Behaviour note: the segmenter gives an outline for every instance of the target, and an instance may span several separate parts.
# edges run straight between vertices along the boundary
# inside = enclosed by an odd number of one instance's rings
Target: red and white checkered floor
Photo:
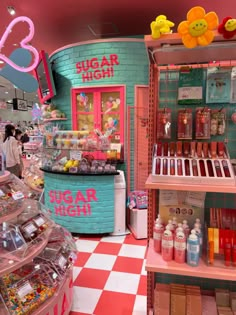
[[[147,240],[137,240],[131,235],[119,236],[93,237],[79,237],[76,242],[79,253],[73,270],[74,284],[74,297],[72,309],[70,315],[146,315],[146,284],[147,278],[144,266]]]

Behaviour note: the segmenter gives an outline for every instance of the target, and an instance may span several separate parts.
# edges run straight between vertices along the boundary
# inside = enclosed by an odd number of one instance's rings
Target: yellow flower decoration
[[[191,9],[187,14],[187,20],[180,23],[178,27],[178,33],[181,35],[183,44],[188,48],[193,48],[199,45],[204,46],[208,45],[213,41],[214,37],[213,30],[217,28],[218,24],[218,15],[214,12],[210,12],[206,14],[205,10],[202,7],[198,6]]]
[[[152,36],[153,39],[159,39],[162,34],[171,33],[171,29],[169,29],[175,25],[173,22],[169,21],[165,15],[159,15],[156,19],[155,21],[154,21],[150,24]]]

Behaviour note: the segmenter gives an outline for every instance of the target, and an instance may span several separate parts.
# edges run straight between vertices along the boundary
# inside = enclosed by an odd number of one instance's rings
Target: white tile
[[[141,272],[141,275],[145,275],[146,276],[147,275],[147,271],[145,270],[146,260],[147,259],[144,259]]]
[[[145,256],[146,248],[145,246],[135,245],[126,244],[122,244],[120,251],[118,255],[119,256],[129,257],[136,258],[144,258]]]
[[[85,313],[89,314],[93,314],[102,292],[102,290],[86,288],[82,287],[74,287],[73,290],[74,295],[73,298],[73,302],[71,311]]]
[[[116,260],[117,256],[113,255],[110,255],[93,253],[89,258],[84,266],[84,268],[98,269],[103,270],[112,270],[114,264]]]
[[[119,244],[123,243],[126,237],[126,235],[122,235],[124,236],[111,236],[103,237],[101,240],[101,242],[118,243],[121,243]]]
[[[78,251],[81,252],[85,252],[92,253],[95,249],[99,243],[98,241],[82,240],[81,241],[80,239],[76,241],[76,246]]]
[[[104,290],[110,291],[117,292],[132,294],[136,294],[138,289],[140,277],[140,275],[128,273],[118,272],[112,271],[109,276],[105,286]]]
[[[147,313],[147,298],[148,297],[144,296],[137,295],[135,301],[132,315],[146,315]]]
[[[74,282],[77,278],[82,269],[81,267],[75,267],[74,265],[73,270],[73,280]]]

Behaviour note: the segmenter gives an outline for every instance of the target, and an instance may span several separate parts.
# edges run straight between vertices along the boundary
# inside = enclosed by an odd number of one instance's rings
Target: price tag
[[[60,256],[58,260],[58,264],[63,271],[65,265],[67,261],[65,257],[61,255]]]
[[[5,195],[5,194],[1,189],[0,191],[0,197],[6,196]]]
[[[12,198],[15,200],[23,199],[24,198],[24,194],[22,192],[18,191],[19,192],[16,192],[12,194]]]
[[[70,153],[70,159],[77,160],[81,160],[82,158],[82,152],[77,150],[71,150]]]
[[[38,226],[40,227],[41,226],[45,223],[45,221],[43,217],[40,216],[36,218],[35,217],[34,221],[37,225]]]
[[[21,286],[19,288],[17,293],[21,300],[27,295],[33,291],[33,289],[29,282],[28,281]]]
[[[38,230],[37,229],[32,223],[28,223],[30,224],[27,224],[24,228],[27,233],[30,234]]]

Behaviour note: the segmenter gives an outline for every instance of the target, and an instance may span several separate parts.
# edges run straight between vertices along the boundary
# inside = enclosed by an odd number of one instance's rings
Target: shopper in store
[[[22,177],[24,165],[23,164],[22,156],[23,150],[23,144],[21,138],[22,140],[22,131],[19,129],[15,129],[15,138],[17,141],[18,148],[20,156],[20,174],[19,178],[21,179],[24,177]]]
[[[18,177],[20,177],[21,168],[20,167],[20,155],[17,141],[14,136],[15,134],[15,127],[9,124],[5,126],[5,134],[4,141],[2,147],[6,162],[6,169]]]

